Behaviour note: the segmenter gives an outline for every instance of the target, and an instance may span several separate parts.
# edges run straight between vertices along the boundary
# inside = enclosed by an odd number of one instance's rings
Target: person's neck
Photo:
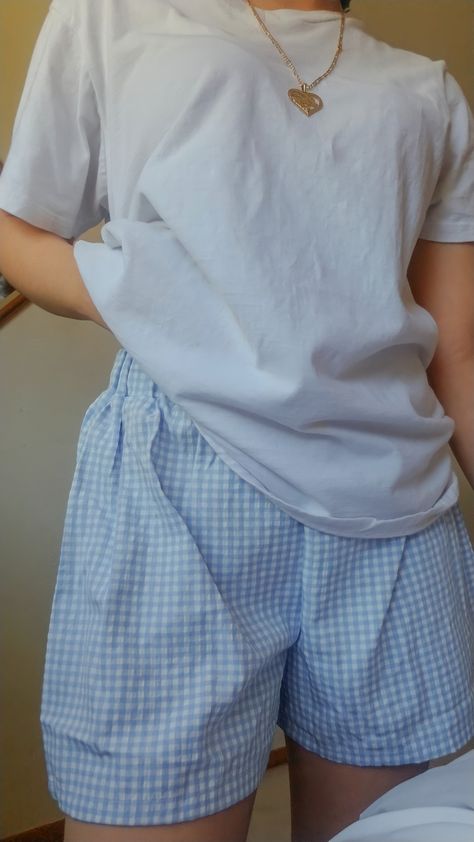
[[[270,10],[283,9],[289,9],[311,11],[322,10],[342,12],[342,9],[340,0],[250,0],[251,5],[258,9]]]

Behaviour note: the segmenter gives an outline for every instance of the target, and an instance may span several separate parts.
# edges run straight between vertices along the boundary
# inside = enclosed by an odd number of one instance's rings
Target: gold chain
[[[325,78],[334,70],[342,50],[345,22],[345,13],[341,11],[340,18],[340,29],[337,49],[333,61],[327,70],[310,84],[305,83],[301,78],[292,62],[281,46],[270,32],[252,4],[249,0],[246,1],[258,23],[264,32],[269,38],[279,52],[286,64],[292,71],[301,86],[301,91],[293,89],[288,92],[291,100],[302,110],[309,116],[322,108],[322,100],[314,94],[309,94],[309,91],[317,84]]]

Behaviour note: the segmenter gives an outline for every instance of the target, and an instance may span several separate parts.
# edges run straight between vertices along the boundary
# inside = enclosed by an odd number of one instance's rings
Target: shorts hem
[[[113,778],[113,772],[107,772],[107,792],[102,795],[102,805],[97,794],[98,782],[97,768],[83,764],[76,782],[68,773],[66,786],[62,787],[59,776],[51,771],[52,760],[48,757],[48,791],[64,815],[85,823],[132,827],[169,825],[211,816],[236,804],[250,795],[257,788],[266,772],[275,728],[274,727],[265,742],[266,748],[256,757],[248,749],[213,771],[208,765],[202,772],[201,782],[197,771],[195,777],[198,782],[197,786],[191,786],[192,795],[181,797],[168,791],[166,796],[144,796],[142,787],[139,791],[131,786],[129,792],[122,792],[119,799],[110,782]],[[84,791],[83,782],[88,779],[93,783],[89,792]],[[75,784],[83,790],[79,798],[74,792]],[[202,781],[205,775],[209,783],[208,789]],[[233,772],[234,768],[239,770],[239,776]]]
[[[317,738],[288,718],[281,716],[276,723],[289,738],[308,750],[326,759],[339,763],[357,766],[394,766],[425,762],[449,755],[464,747],[474,736],[474,687],[456,707],[447,712],[443,717],[423,721],[416,733],[411,735],[405,744],[392,747],[385,746],[365,747],[361,744],[351,749],[350,745],[340,749],[334,747],[334,740],[330,741],[323,738]]]

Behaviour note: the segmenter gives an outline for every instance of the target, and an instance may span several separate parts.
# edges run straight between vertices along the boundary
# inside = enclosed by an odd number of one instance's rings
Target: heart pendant
[[[309,117],[322,109],[323,103],[321,99],[318,95],[299,89],[289,89],[288,94],[291,101],[302,111]]]

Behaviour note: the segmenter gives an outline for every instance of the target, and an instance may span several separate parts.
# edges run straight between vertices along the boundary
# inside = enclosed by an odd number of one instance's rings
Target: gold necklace
[[[247,0],[247,3],[263,31],[270,39],[279,52],[286,64],[292,71],[300,84],[301,89],[293,88],[288,91],[288,95],[291,101],[308,117],[316,113],[322,109],[323,105],[322,99],[317,95],[309,92],[311,89],[334,70],[342,49],[345,20],[345,13],[341,12],[341,18],[338,45],[333,61],[327,71],[316,79],[310,84],[303,82],[290,59],[270,32],[261,18],[249,0]]]

